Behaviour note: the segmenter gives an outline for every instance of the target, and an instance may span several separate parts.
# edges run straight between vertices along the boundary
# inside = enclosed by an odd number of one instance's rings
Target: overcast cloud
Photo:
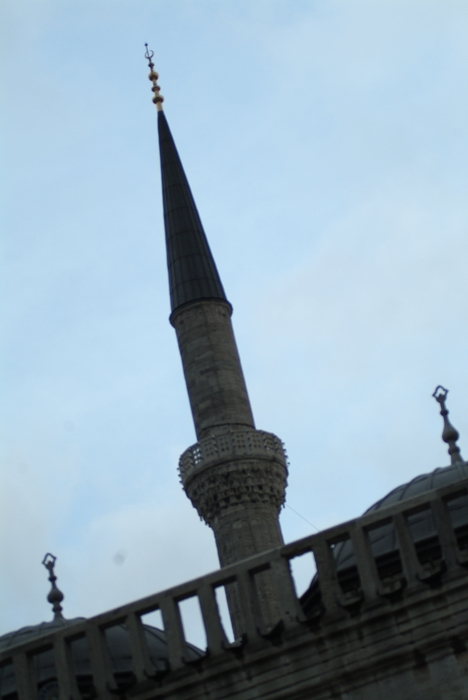
[[[66,617],[88,616],[209,571],[218,565],[212,536],[181,491],[176,472],[178,457],[195,439],[174,332],[170,326],[155,116],[143,53],[146,40],[154,50],[165,108],[234,312],[235,329],[258,428],[274,432],[285,441],[291,463],[287,503],[281,519],[287,541],[304,536],[319,528],[356,516],[398,484],[448,462],[433,392],[437,383],[448,385],[451,416],[468,454],[467,306],[468,6],[465,1],[397,0],[222,0],[2,0],[3,227],[1,529],[0,553],[2,611],[0,633],[50,618],[46,573],[39,564],[47,550],[55,553]]]

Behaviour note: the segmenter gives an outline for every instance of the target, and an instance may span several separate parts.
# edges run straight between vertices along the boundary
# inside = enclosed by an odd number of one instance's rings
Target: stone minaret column
[[[232,308],[226,297],[198,212],[161,104],[157,76],[150,63],[150,78],[156,87],[154,100],[157,104],[164,212],[171,305],[172,311],[170,320],[176,332],[198,442],[183,453],[180,459],[179,470],[184,489],[199,514],[214,531],[221,567],[283,543],[279,522],[279,512],[284,502],[287,473],[286,459],[282,443],[276,436],[256,429],[231,322]],[[264,585],[260,592],[260,603],[266,621],[275,622],[274,592],[264,575]],[[243,631],[232,590],[229,599],[235,632]]]

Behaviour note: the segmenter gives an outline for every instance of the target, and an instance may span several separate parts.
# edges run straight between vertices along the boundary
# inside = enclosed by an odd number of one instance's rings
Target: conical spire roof
[[[172,311],[188,303],[204,299],[214,299],[227,300],[203,227],[192,193],[164,113],[161,109],[158,113],[158,122],[165,226],[171,305]]]

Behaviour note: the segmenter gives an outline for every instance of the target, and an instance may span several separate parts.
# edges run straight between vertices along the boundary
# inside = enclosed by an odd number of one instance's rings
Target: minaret
[[[231,322],[232,308],[226,296],[180,159],[164,113],[151,53],[147,55],[150,68],[149,78],[153,83],[154,101],[157,106],[164,212],[171,305],[170,323],[175,327],[198,442],[183,453],[179,463],[180,476],[185,491],[201,517],[214,531],[221,567],[260,552],[281,545],[283,541],[279,523],[279,512],[284,503],[287,474],[286,458],[282,442],[272,434],[256,429]]]

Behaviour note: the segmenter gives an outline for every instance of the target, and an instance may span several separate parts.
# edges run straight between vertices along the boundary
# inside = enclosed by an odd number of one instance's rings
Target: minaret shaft
[[[254,429],[254,421],[230,318],[232,310],[228,303],[216,300],[193,302],[176,310],[171,317],[171,322],[176,331],[196,433],[199,440],[226,430],[226,426]]]
[[[228,303],[216,300],[203,300],[182,306],[171,314],[171,322],[176,330],[198,442],[181,457],[181,475],[184,489],[201,516],[214,531],[221,565],[227,565],[261,551],[278,546],[283,542],[278,516],[283,503],[286,480],[285,457],[281,441],[271,434],[256,430],[231,322],[232,308]]]

